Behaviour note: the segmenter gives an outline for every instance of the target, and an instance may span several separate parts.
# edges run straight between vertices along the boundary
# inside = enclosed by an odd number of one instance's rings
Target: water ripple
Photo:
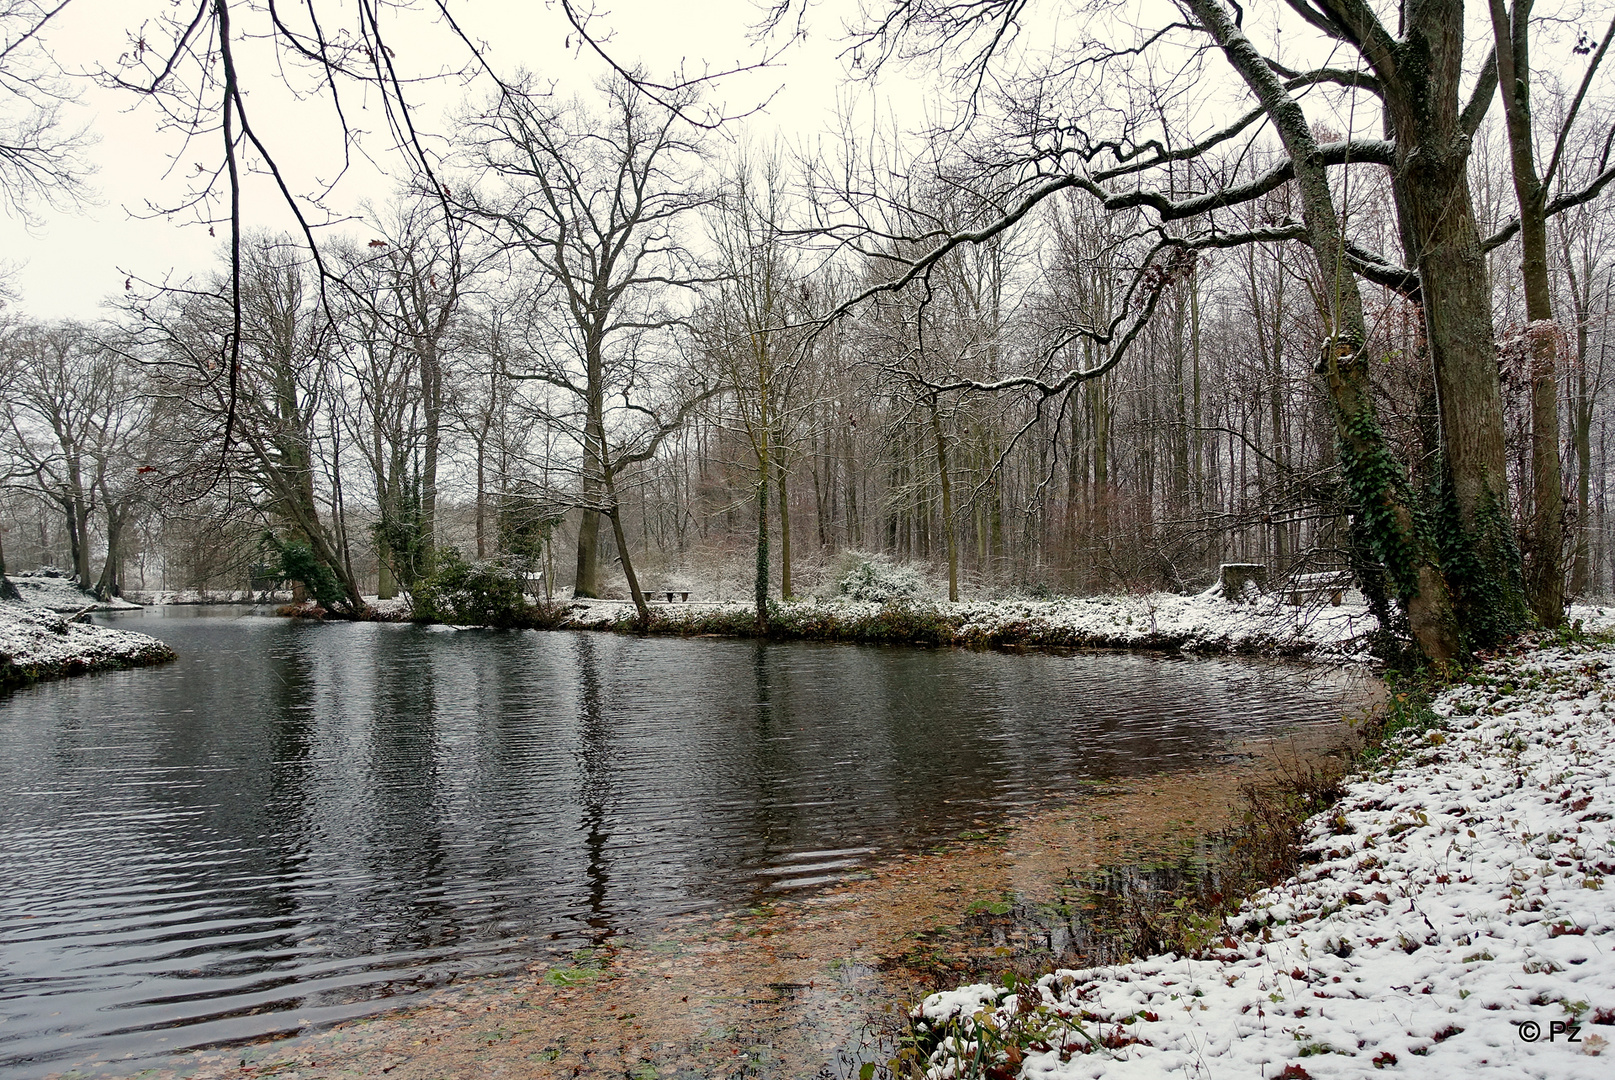
[[[182,1047],[233,1043],[394,1006],[458,974],[517,964],[545,947],[579,947],[669,916],[842,881],[894,852],[929,847],[1083,781],[1223,760],[1237,741],[1336,718],[1350,689],[1336,679],[1271,665],[1137,656],[1055,656],[535,633],[431,633],[410,627],[306,625],[271,619],[219,618],[206,610],[126,619],[174,644],[183,660],[164,668],[40,685],[0,700],[0,1073],[21,1080],[85,1061],[119,1059],[118,1070]]]

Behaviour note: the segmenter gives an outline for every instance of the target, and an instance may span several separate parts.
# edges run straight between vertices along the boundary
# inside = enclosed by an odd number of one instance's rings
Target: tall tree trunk
[[[1091,515],[1096,546],[1108,545],[1110,538],[1111,520],[1109,445],[1110,439],[1109,410],[1105,379],[1101,378],[1089,382],[1089,402],[1092,413],[1090,428],[1093,440],[1093,503]]]
[[[850,546],[856,550],[861,550],[864,543],[858,496],[859,474],[856,469],[855,446],[856,427],[854,421],[849,423],[849,429],[844,439],[846,500],[848,523],[848,539]]]
[[[758,465],[757,492],[757,528],[754,576],[755,630],[760,635],[766,635],[769,628],[768,608],[769,582],[769,529],[768,518],[769,476],[771,467],[768,437],[765,429],[757,449]]]
[[[833,489],[833,476],[828,479],[828,484],[821,479],[821,465],[829,472],[830,466],[821,458],[819,450],[818,433],[816,429],[810,435],[810,455],[818,545],[821,552],[832,547],[830,536],[831,516],[825,503],[825,488]]]
[[[1284,426],[1283,393],[1283,330],[1288,313],[1285,307],[1284,282],[1285,275],[1282,263],[1276,258],[1274,299],[1272,311],[1272,365],[1269,389],[1269,405],[1273,451],[1271,492],[1267,509],[1273,515],[1274,573],[1280,577],[1290,570],[1289,526],[1284,520],[1284,488],[1287,481],[1288,445]]]
[[[791,546],[791,530],[787,481],[787,471],[782,454],[776,453],[776,480],[781,537],[781,598],[789,601],[793,596],[791,572],[792,553]]]
[[[436,541],[436,514],[438,495],[438,463],[441,439],[441,421],[443,406],[443,380],[437,340],[431,339],[422,351],[421,361],[422,369],[421,375],[425,420],[421,464],[421,504],[420,527],[423,545],[421,573],[431,573],[435,557]]]
[[[573,594],[575,598],[595,598],[599,596],[598,575],[599,511],[584,508],[581,513],[578,531],[575,581]]]
[[[479,561],[487,558],[486,531],[487,505],[487,496],[485,478],[485,436],[483,441],[479,441],[477,445],[475,468],[475,526],[476,556]]]
[[[1529,23],[1532,0],[1515,0],[1512,26],[1500,0],[1490,0],[1499,77],[1511,154],[1512,175],[1520,212],[1523,280],[1526,301],[1527,343],[1531,351],[1531,501],[1524,569],[1526,596],[1533,612],[1543,626],[1556,629],[1564,619],[1563,510],[1562,472],[1559,456],[1559,411],[1557,373],[1557,328],[1553,322],[1552,297],[1547,250],[1546,190],[1535,165],[1530,97]]]
[[[934,393],[928,400],[930,423],[934,441],[941,497],[941,523],[944,533],[948,566],[949,602],[958,602],[958,556],[951,486],[945,440]]]
[[[392,552],[385,539],[377,539],[378,571],[378,600],[389,600],[397,597],[397,586],[392,566]]]
[[[641,627],[648,627],[650,619],[648,604],[637,580],[621,521],[621,505],[617,495],[613,473],[608,467],[604,472],[603,485],[611,506],[610,517],[617,550],[636,611],[636,616]]]
[[[102,571],[94,590],[96,596],[103,600],[108,600],[121,593],[120,576],[120,566],[122,559],[122,536],[128,513],[127,509],[119,507],[109,501],[107,505],[107,549]]]
[[[1190,325],[1192,368],[1192,410],[1190,421],[1192,431],[1191,466],[1191,485],[1194,495],[1197,514],[1204,506],[1204,457],[1201,428],[1202,406],[1201,349],[1201,325],[1198,272],[1190,274],[1188,284],[1190,291]]]
[[[1520,555],[1510,521],[1502,402],[1491,314],[1490,281],[1473,208],[1467,170],[1470,141],[1459,98],[1465,24],[1462,0],[1428,0],[1404,7],[1407,24],[1397,59],[1397,79],[1387,85],[1386,108],[1394,143],[1391,182],[1407,263],[1419,270],[1422,304],[1440,411],[1445,492],[1450,525],[1442,529],[1440,557],[1458,623],[1469,646],[1482,647],[1504,640],[1522,628],[1528,619]]]
[[[82,496],[74,496],[72,503],[74,572],[79,588],[89,591],[92,587],[90,555],[90,513]]]
[[[603,487],[602,478],[605,472],[606,449],[604,439],[603,364],[597,350],[591,350],[588,355],[587,417],[584,436],[582,484],[583,508],[579,526],[574,597],[597,598],[600,591],[598,574],[599,512],[597,508]]]
[[[3,547],[3,535],[0,535],[0,601],[21,601],[21,596],[14,584],[9,581]]]
[[[1594,404],[1591,382],[1587,372],[1589,320],[1591,302],[1592,274],[1590,264],[1579,281],[1567,234],[1563,242],[1563,254],[1576,328],[1574,371],[1571,394],[1572,443],[1576,461],[1576,526],[1571,567],[1570,592],[1574,595],[1585,595],[1592,585],[1589,538],[1592,526],[1590,515],[1591,430]]]

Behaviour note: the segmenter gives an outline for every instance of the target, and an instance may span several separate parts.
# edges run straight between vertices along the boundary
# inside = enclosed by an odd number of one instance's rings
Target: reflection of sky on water
[[[0,701],[0,1005],[0,1068],[26,1076],[79,1061],[254,1035],[366,1011],[460,970],[514,961],[544,944],[596,941],[663,915],[746,900],[763,889],[845,875],[884,852],[921,847],[1079,781],[1203,763],[1237,740],[1339,716],[1344,683],[1332,674],[1264,664],[1127,655],[1035,655],[546,633],[435,632],[402,625],[322,626],[234,615],[156,612],[129,621],[170,641],[184,657],[177,665],[34,687]]]

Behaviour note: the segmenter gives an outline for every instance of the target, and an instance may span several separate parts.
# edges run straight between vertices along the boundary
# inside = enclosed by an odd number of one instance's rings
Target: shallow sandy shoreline
[[[494,1077],[802,1077],[856,1074],[859,1058],[886,1060],[909,1005],[941,986],[1014,967],[1039,945],[1009,922],[988,913],[1012,896],[1034,903],[1052,901],[1073,871],[1181,856],[1197,838],[1224,825],[1241,785],[1262,775],[1272,753],[1289,760],[1344,736],[1344,727],[1310,728],[1303,741],[1241,748],[1253,754],[1248,762],[1084,786],[1055,805],[996,828],[987,824],[944,849],[891,857],[866,876],[803,895],[763,898],[752,908],[720,914],[682,917],[649,931],[612,938],[590,954],[541,954],[520,975],[477,979],[438,991],[423,1004],[294,1039],[183,1055],[147,1077],[222,1080],[369,1077],[408,1080]]]

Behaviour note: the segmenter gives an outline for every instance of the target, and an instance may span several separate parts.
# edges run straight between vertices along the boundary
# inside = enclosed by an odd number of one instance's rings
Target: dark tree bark
[[[1531,399],[1531,498],[1525,566],[1527,597],[1539,623],[1554,629],[1564,620],[1564,517],[1562,468],[1559,456],[1558,343],[1561,336],[1554,322],[1548,255],[1547,220],[1548,191],[1560,163],[1564,142],[1592,78],[1615,36],[1615,20],[1592,58],[1580,91],[1571,105],[1544,173],[1539,174],[1533,142],[1534,128],[1530,89],[1529,29],[1533,0],[1516,0],[1512,12],[1506,12],[1502,0],[1489,0],[1498,72],[1510,150],[1513,181],[1518,202],[1527,324],[1524,344],[1530,351]]]
[[[1357,281],[1349,268],[1345,239],[1326,176],[1324,157],[1301,108],[1277,74],[1217,0],[1185,0],[1271,118],[1290,157],[1301,202],[1307,241],[1314,251],[1329,310],[1331,335],[1319,365],[1333,410],[1342,463],[1358,517],[1374,554],[1387,569],[1406,612],[1415,644],[1428,659],[1442,663],[1459,656],[1462,646],[1449,592],[1429,541],[1420,535],[1405,479],[1390,458],[1375,414],[1363,351],[1368,335]],[[1497,432],[1501,437],[1501,405],[1498,397]],[[1494,363],[1490,377],[1494,391],[1497,383]]]

